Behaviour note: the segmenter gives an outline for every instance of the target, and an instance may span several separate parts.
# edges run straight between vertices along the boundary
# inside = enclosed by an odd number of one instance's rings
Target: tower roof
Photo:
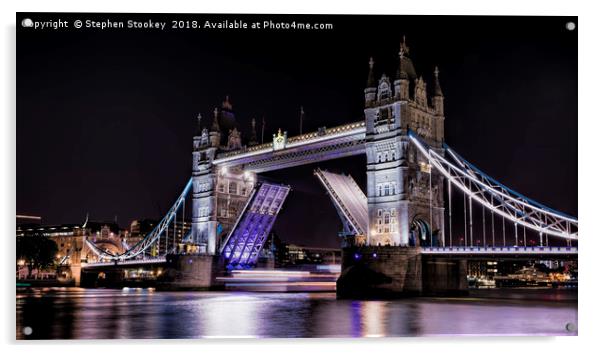
[[[229,100],[229,96],[227,95],[226,94],[224,102],[222,102],[222,109],[227,110],[232,110],[232,105]]]
[[[249,145],[255,145],[259,142],[257,140],[256,127],[256,123],[255,118],[252,118],[251,123],[251,131],[249,141]]]
[[[411,60],[408,55],[409,55],[409,48],[406,43],[404,36],[400,46],[400,53],[399,51],[400,63],[398,77],[400,79],[404,79],[412,81],[416,79],[416,74],[414,66]]]
[[[372,57],[370,57],[369,64],[369,70],[367,82],[367,87],[376,87],[376,82],[374,78],[373,68],[374,64],[374,61]]]
[[[214,132],[220,132],[220,128],[218,120],[219,112],[217,106],[214,110],[214,117],[213,122],[211,127],[211,131]]]
[[[434,96],[443,96],[442,90],[440,85],[438,75],[439,77],[439,72],[438,67],[435,67],[434,74]]]

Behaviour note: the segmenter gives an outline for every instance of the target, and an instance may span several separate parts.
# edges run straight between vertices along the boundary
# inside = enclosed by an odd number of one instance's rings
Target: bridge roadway
[[[473,260],[485,259],[577,259],[578,254],[578,247],[560,247],[556,246],[540,247],[541,246],[521,247],[510,246],[502,247],[498,246],[494,247],[460,246],[453,246],[451,247],[426,247],[421,249],[422,255],[434,256],[438,256],[463,259],[475,259]],[[165,257],[157,257],[157,258],[107,262],[91,263],[82,263],[82,268],[103,268],[115,266],[134,266],[164,264],[166,261]]]
[[[83,269],[88,268],[98,268],[116,266],[135,266],[146,265],[163,264],[167,261],[164,256],[159,256],[161,257],[142,259],[133,259],[122,261],[111,261],[92,263],[82,263],[81,266]]]

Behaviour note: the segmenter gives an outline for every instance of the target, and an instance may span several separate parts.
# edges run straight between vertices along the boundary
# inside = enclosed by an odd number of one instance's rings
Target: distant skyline
[[[202,124],[209,124],[213,110],[228,94],[246,142],[252,118],[256,119],[259,139],[262,117],[266,120],[265,142],[281,127],[291,136],[299,134],[299,107],[304,106],[303,131],[363,120],[363,92],[367,77],[369,57],[374,57],[377,79],[384,72],[391,78],[396,72],[400,39],[405,35],[415,67],[431,89],[434,66],[438,66],[445,102],[446,142],[475,165],[504,184],[552,208],[577,216],[577,30],[568,31],[564,25],[569,21],[577,22],[577,17],[325,16],[289,16],[294,19],[334,23],[334,30],[310,32],[262,31],[153,31],[29,31],[17,28],[17,214],[38,215],[48,224],[83,222],[88,211],[91,219],[111,221],[116,215],[121,226],[126,228],[133,219],[160,218],[171,205],[190,176],[192,144],[199,112],[203,117]],[[333,206],[311,171],[319,165],[315,164],[265,174],[292,185],[293,191],[274,227],[283,240],[311,246],[336,246],[341,225]],[[365,188],[365,156],[320,163],[320,167],[351,174],[361,187]],[[224,19],[246,18],[250,20],[261,15],[214,15]],[[287,17],[263,15],[275,19]]]

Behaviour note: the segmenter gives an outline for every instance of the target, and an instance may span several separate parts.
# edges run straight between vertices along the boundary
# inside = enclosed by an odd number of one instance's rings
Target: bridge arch
[[[428,221],[420,214],[416,214],[413,218],[410,224],[410,246],[431,246],[431,240],[432,228]]]

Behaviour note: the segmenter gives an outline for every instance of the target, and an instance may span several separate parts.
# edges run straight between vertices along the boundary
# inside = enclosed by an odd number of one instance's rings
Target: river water
[[[551,289],[481,289],[464,298],[418,298],[380,301],[336,300],[334,293],[263,293],[241,292],[158,292],[151,289],[130,289],[33,288],[18,290],[16,299],[17,325],[17,339],[81,339],[251,337],[377,337],[463,335],[577,335],[577,292],[572,290]]]

